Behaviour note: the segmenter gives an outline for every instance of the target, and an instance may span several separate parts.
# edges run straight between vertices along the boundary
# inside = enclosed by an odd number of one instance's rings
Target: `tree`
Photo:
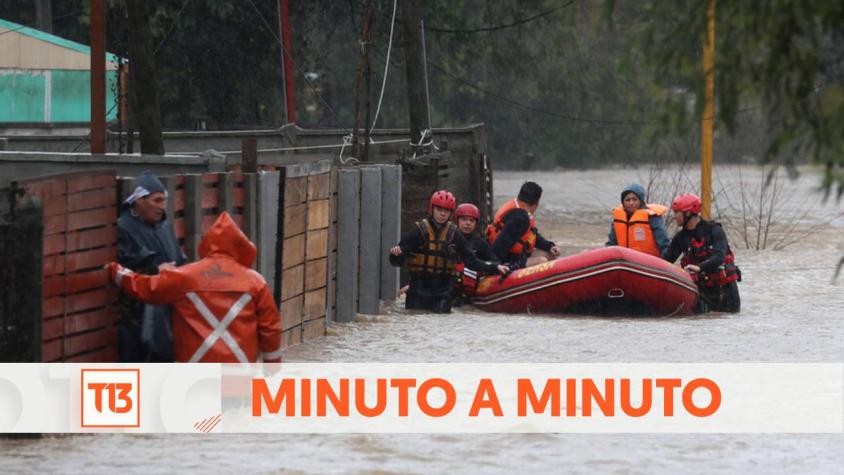
[[[164,155],[164,149],[162,133],[158,82],[150,29],[148,4],[146,0],[126,0],[126,9],[128,21],[131,85],[132,107],[134,120],[140,132],[141,153]]]
[[[715,65],[716,119],[729,133],[735,134],[748,108],[759,108],[760,116],[765,118],[768,139],[764,159],[790,164],[808,159],[825,166],[824,185],[827,192],[835,190],[839,199],[844,191],[844,65],[844,3],[821,0],[771,0],[767,1],[718,1],[716,15],[716,61]],[[700,54],[704,31],[706,2],[690,0],[684,2],[654,0],[640,3],[647,22],[641,32],[636,50],[645,57],[662,89],[662,113],[664,125],[680,130],[686,129],[699,117],[702,106],[703,77]],[[678,89],[692,91],[693,108],[686,107],[687,95],[666,92]],[[613,0],[606,2],[611,9]]]

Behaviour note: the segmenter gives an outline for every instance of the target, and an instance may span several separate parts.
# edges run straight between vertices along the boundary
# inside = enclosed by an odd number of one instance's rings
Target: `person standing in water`
[[[717,311],[737,314],[740,310],[740,298],[737,282],[741,282],[741,273],[735,262],[734,254],[730,248],[724,231],[719,223],[705,220],[699,216],[703,205],[698,195],[690,193],[678,196],[673,202],[671,208],[674,213],[674,219],[680,229],[673,237],[668,248],[663,252],[662,257],[669,262],[675,262],[682,254],[681,267],[692,275],[698,286],[700,293],[698,312]]]
[[[474,204],[464,203],[456,208],[455,215],[458,230],[466,240],[472,253],[479,259],[485,261],[491,261],[495,259],[487,240],[476,232],[480,216],[479,210]],[[455,287],[455,306],[468,302],[471,295],[473,295],[480,275],[473,269],[466,266],[462,261],[456,264]]]
[[[441,190],[434,193],[429,201],[428,216],[416,222],[413,228],[402,236],[398,245],[390,249],[390,263],[395,266],[408,265],[410,272],[410,279],[405,308],[429,310],[435,313],[449,313],[452,307],[455,265],[458,259],[471,268],[482,272],[506,274],[510,269],[496,263],[479,260],[470,249],[466,240],[458,230],[456,225],[448,220],[456,207],[456,200],[452,193],[445,190]]]

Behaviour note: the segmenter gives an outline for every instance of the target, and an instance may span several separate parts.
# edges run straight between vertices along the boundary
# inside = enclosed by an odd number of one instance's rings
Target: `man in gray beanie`
[[[173,228],[165,213],[168,198],[166,189],[158,178],[149,171],[145,171],[132,182],[132,192],[123,203],[118,221],[118,263],[140,274],[155,275],[162,269],[187,264],[187,258],[181,250]],[[119,346],[119,358],[121,362],[172,362],[172,321],[170,306],[148,305],[121,295],[120,319],[118,324]]]

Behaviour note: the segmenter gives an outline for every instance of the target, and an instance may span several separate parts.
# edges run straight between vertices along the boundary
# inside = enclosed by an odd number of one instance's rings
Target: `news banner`
[[[844,363],[620,363],[522,364],[474,363],[444,364],[422,363],[287,363],[272,365],[183,364],[0,364],[0,431],[7,433],[558,433],[844,433]]]

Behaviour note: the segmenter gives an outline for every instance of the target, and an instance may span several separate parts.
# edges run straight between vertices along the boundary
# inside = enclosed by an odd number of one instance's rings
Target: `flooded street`
[[[806,171],[797,182],[784,182],[775,219],[783,224],[768,234],[775,237],[795,219],[802,225],[784,236],[800,242],[780,250],[748,250],[731,234],[731,243],[744,279],[740,286],[742,306],[741,314],[659,319],[487,314],[473,309],[461,309],[450,315],[408,314],[400,304],[390,305],[382,316],[362,316],[357,323],[333,326],[325,339],[289,348],[283,358],[290,362],[421,362],[536,363],[579,362],[844,362],[844,276],[835,285],[831,281],[836,264],[844,252],[842,204],[822,201],[814,190],[819,180]],[[347,435],[83,436],[46,437],[42,440],[0,441],[0,465],[5,473],[43,471],[84,473],[126,470],[143,463],[145,474],[211,469],[216,473],[393,473],[454,473],[533,472],[553,468],[560,471],[628,473],[795,472],[830,473],[844,467],[844,435],[755,434],[751,435],[547,434],[519,435]],[[533,179],[546,188],[537,218],[541,232],[569,254],[604,244],[610,224],[611,208],[618,203],[618,191],[631,181],[647,182],[648,170],[617,169],[537,173],[497,172],[494,185],[496,205],[515,195],[523,180]],[[720,210],[741,201],[740,192],[757,186],[763,175],[758,170],[729,168],[716,169],[716,194]]]

